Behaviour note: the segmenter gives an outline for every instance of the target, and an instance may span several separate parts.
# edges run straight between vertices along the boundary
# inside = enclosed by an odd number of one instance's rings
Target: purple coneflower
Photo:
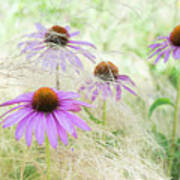
[[[168,60],[170,56],[170,55],[172,51],[173,58],[176,59],[180,59],[180,24],[173,29],[173,31],[167,36],[160,36],[157,38],[157,42],[150,45],[149,48],[151,48],[150,53],[153,53],[148,57],[151,58],[156,55],[158,55],[154,62],[155,65],[158,62],[162,56],[164,56],[164,62],[165,64]]]
[[[116,99],[117,101],[120,100],[121,95],[122,91],[122,88],[126,89],[126,90],[135,95],[137,94],[134,91],[125,85],[128,83],[133,86],[135,86],[134,82],[126,75],[120,75],[119,72],[118,68],[111,62],[110,61],[106,62],[102,61],[104,62],[99,63],[95,68],[94,73],[95,78],[92,78],[95,80],[90,80],[86,81],[85,85],[82,85],[79,90],[80,92],[85,90],[87,98],[90,94],[91,96],[91,100],[94,101],[97,97],[98,95],[102,94],[102,97],[105,101],[108,96],[112,97],[113,96],[113,92],[112,87],[114,87],[116,92]]]
[[[49,29],[46,29],[45,27],[38,23],[34,24],[36,25],[37,32],[25,35],[28,39],[18,44],[18,47],[21,48],[21,54],[26,54],[26,58],[29,59],[34,58],[38,60],[39,62],[41,59],[44,67],[50,66],[51,70],[55,70],[59,64],[64,72],[66,69],[66,61],[67,61],[71,64],[77,68],[75,69],[83,68],[83,65],[78,55],[79,54],[80,54],[87,58],[94,63],[95,57],[95,56],[81,46],[86,46],[94,48],[96,47],[91,43],[84,41],[80,41],[72,40],[72,37],[77,36],[80,32],[78,31],[70,33],[70,27],[62,27],[57,25],[53,26]]]
[[[5,113],[0,117],[4,119],[2,122],[4,128],[12,126],[12,125],[17,124],[15,135],[16,139],[18,140],[22,137],[25,131],[25,137],[27,145],[30,146],[31,144],[33,132],[34,131],[38,143],[41,145],[44,143],[45,132],[52,147],[56,148],[58,141],[58,135],[62,141],[66,146],[68,142],[67,135],[66,131],[77,139],[76,131],[74,125],[88,132],[90,129],[86,123],[80,118],[71,112],[77,112],[81,110],[81,106],[89,107],[90,105],[84,102],[79,101],[73,99],[79,97],[79,94],[72,92],[57,91],[57,90],[46,87],[42,87],[36,91],[28,93],[21,95],[14,99],[1,104],[0,103],[0,107],[12,105],[22,103],[14,107]]]

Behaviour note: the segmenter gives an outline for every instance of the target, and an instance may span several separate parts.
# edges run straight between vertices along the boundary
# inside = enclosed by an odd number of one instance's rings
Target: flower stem
[[[174,117],[173,124],[172,133],[171,144],[169,157],[168,168],[168,175],[171,176],[172,167],[174,158],[175,150],[175,146],[176,132],[177,128],[178,116],[179,112],[180,96],[180,76],[179,74],[178,83],[177,91],[176,100],[174,113]]]
[[[59,64],[57,64],[56,71],[56,89],[59,90],[60,88],[59,74]]]
[[[106,125],[106,101],[104,101],[103,106],[103,116],[102,114],[103,125]]]
[[[47,171],[47,180],[50,180],[50,148],[48,138],[46,135],[46,157]]]
[[[89,108],[83,107],[84,110],[88,115],[91,120],[98,124],[99,124],[103,123],[95,117],[93,115],[88,109]]]

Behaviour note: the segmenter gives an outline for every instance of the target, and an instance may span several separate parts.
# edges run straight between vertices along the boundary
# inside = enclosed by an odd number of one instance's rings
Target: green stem
[[[47,180],[50,180],[50,148],[48,138],[46,135],[46,157],[47,171]]]
[[[171,176],[172,167],[174,158],[175,150],[175,146],[176,132],[177,128],[178,116],[179,112],[180,96],[180,74],[179,77],[178,82],[177,93],[175,107],[174,113],[174,117],[173,124],[172,133],[171,144],[169,157],[168,168],[168,175]]]
[[[88,114],[89,118],[94,122],[98,124],[101,124],[102,122],[92,115],[92,114],[89,110],[88,108],[84,107],[83,106],[84,111]]]
[[[106,125],[106,101],[104,101],[103,106],[103,113],[102,117],[103,121],[103,125]]]

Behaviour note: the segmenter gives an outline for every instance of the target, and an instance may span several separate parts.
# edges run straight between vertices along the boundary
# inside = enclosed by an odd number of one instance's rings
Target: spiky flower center
[[[172,31],[170,35],[170,39],[171,43],[175,46],[180,46],[180,25],[179,25],[175,27],[173,31]]]
[[[58,107],[59,103],[57,94],[51,89],[47,87],[43,87],[41,88],[40,88],[36,91],[35,91],[32,101],[32,105],[33,109],[38,110],[36,111],[47,112],[51,112],[53,111]]]
[[[109,61],[107,62],[104,61],[100,63],[95,67],[94,74],[95,76],[105,81],[112,81],[116,80],[119,73],[118,67],[113,64],[113,63]]]
[[[45,42],[48,43],[53,43],[57,45],[64,46],[66,46],[68,42],[68,40],[70,36],[67,30],[63,27],[56,25],[54,26],[52,26],[45,35]]]

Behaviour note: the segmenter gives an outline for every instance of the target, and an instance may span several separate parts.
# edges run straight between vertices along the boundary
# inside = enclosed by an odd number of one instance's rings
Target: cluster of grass
[[[75,140],[69,136],[69,145],[65,146],[60,143],[57,150],[51,149],[51,179],[55,180],[66,179],[88,180],[95,179],[99,180],[103,179],[140,180],[168,180],[166,171],[169,152],[173,111],[172,107],[162,106],[155,110],[150,119],[148,116],[150,105],[158,98],[165,97],[174,102],[180,63],[170,59],[166,65],[160,62],[157,66],[153,66],[152,63],[147,61],[148,48],[147,47],[154,39],[158,35],[167,35],[178,21],[178,3],[174,0],[133,0],[120,1],[116,0],[94,0],[90,1],[76,0],[46,0],[42,1],[20,0],[8,0],[0,6],[0,44],[2,51],[0,65],[0,78],[1,83],[0,92],[1,102],[8,99],[13,98],[23,92],[36,89],[42,86],[55,86],[54,74],[50,74],[42,71],[41,67],[35,67],[28,63],[22,56],[18,56],[18,51],[15,45],[21,40],[21,36],[25,33],[34,31],[34,22],[41,22],[47,27],[55,24],[62,25],[69,25],[74,29],[79,29],[81,32],[80,38],[87,39],[96,44],[98,50],[94,52],[98,56],[97,63],[103,60],[107,61],[111,61],[119,67],[120,73],[129,75],[137,85],[137,91],[138,97],[133,97],[124,91],[122,98],[119,103],[109,99],[107,103],[107,125],[98,124],[83,110],[80,115],[87,121],[93,132],[85,133],[78,130],[79,138]],[[19,180],[17,179],[34,180],[45,179],[46,164],[45,159],[45,146],[39,147],[34,140],[30,149],[26,147],[24,140],[17,142],[14,138],[14,128],[6,129],[0,128],[0,179],[6,180]],[[86,69],[81,79],[69,69],[67,74],[60,74],[61,84],[61,88],[65,90],[72,90],[76,91],[82,80],[92,72],[94,67],[92,64],[86,63]],[[172,175],[174,180],[180,179],[180,141],[177,137],[176,144]],[[100,97],[95,103],[97,108],[90,110],[93,115],[99,119],[102,119],[102,103]],[[5,109],[0,109],[1,114]]]

